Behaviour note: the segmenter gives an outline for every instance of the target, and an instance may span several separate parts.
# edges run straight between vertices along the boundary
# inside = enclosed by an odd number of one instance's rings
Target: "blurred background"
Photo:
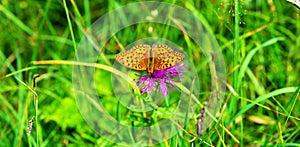
[[[226,65],[226,83],[227,89],[222,109],[223,116],[212,127],[205,131],[202,137],[196,136],[196,117],[183,127],[179,134],[154,146],[201,146],[205,145],[217,146],[300,146],[300,105],[299,101],[300,69],[300,10],[293,4],[283,0],[279,1],[273,1],[247,0],[243,1],[223,0],[181,1],[171,0],[166,2],[178,5],[188,10],[205,23],[215,36],[220,46]],[[76,47],[86,31],[97,19],[110,11],[135,1],[119,1],[115,0],[107,1],[66,1],[62,0],[30,1],[16,1],[0,0],[0,7],[0,100],[0,146],[119,146],[103,138],[92,130],[84,121],[75,102],[72,80],[72,61],[74,61]],[[151,37],[154,33],[146,29],[133,26],[118,33],[105,44],[103,53],[110,63],[115,62],[115,54],[121,52],[120,44],[126,45],[134,41],[136,37]],[[209,67],[205,64],[205,56],[191,49],[186,49],[191,60],[196,66],[201,86],[201,91],[209,91],[210,76]],[[99,71],[95,76],[99,84],[97,90],[105,102],[106,107],[111,114],[119,113],[115,108],[117,104],[111,89],[103,89],[111,82],[103,83],[103,79],[108,77],[107,73]],[[163,36],[178,44],[188,44],[187,40],[177,36],[179,31],[161,25],[161,31],[156,32],[158,36]],[[143,121],[140,115],[128,115],[127,123]],[[106,62],[99,59],[99,63],[106,64]],[[51,61],[46,64],[42,64],[46,60]],[[200,114],[200,105],[196,114]],[[32,81],[36,81],[35,88]],[[38,73],[40,77],[34,78]]]

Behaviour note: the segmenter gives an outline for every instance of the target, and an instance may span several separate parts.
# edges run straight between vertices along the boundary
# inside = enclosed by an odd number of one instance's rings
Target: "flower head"
[[[183,76],[182,72],[186,72],[186,70],[184,67],[184,66],[186,64],[182,63],[168,69],[160,70],[154,70],[152,74],[143,76],[137,75],[140,78],[137,80],[137,84],[142,92],[143,95],[146,91],[148,94],[147,98],[151,94],[154,88],[156,88],[156,85],[159,89],[159,91],[162,95],[163,96],[167,96],[167,98],[169,94],[168,89],[168,87],[172,87],[173,89],[177,89],[174,84],[174,82],[181,82],[181,80],[177,78],[182,78]],[[172,79],[172,78],[176,78],[177,79]]]

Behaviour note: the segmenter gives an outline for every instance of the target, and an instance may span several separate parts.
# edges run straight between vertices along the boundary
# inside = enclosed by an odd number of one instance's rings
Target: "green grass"
[[[226,90],[221,108],[222,118],[218,115],[213,117],[214,121],[201,137],[196,136],[196,119],[200,114],[202,103],[208,99],[211,92],[211,71],[203,51],[197,50],[197,44],[188,35],[184,35],[182,31],[166,25],[153,23],[146,23],[129,26],[118,32],[106,42],[96,65],[87,65],[95,67],[95,80],[96,89],[106,111],[115,119],[127,125],[148,126],[167,118],[178,104],[178,99],[174,98],[179,92],[172,93],[168,103],[162,102],[162,107],[149,112],[140,113],[130,111],[115,98],[111,80],[112,67],[115,61],[115,54],[119,53],[129,44],[139,39],[147,37],[155,37],[164,38],[181,46],[184,50],[185,54],[194,65],[198,75],[199,93],[198,102],[195,113],[186,126],[174,125],[171,129],[179,129],[179,133],[161,143],[153,146],[203,146],[207,145],[216,146],[300,146],[300,95],[300,24],[299,20],[300,12],[295,6],[285,1],[252,1],[248,3],[241,1],[212,1],[208,0],[198,1],[170,1],[166,1],[178,5],[187,9],[202,21],[214,35],[220,46],[226,65]],[[82,2],[64,1],[25,1],[17,2],[1,1],[0,6],[0,86],[0,146],[117,146],[117,144],[100,136],[85,122],[77,105],[74,95],[72,76],[73,63],[79,42],[90,26],[100,17],[106,13],[129,3],[124,1],[86,1]],[[34,119],[30,136],[26,135],[29,119]],[[33,78],[35,74],[41,75],[36,80],[36,86],[33,88]],[[131,129],[129,138],[135,141],[134,130]],[[188,92],[194,90],[190,88],[182,92]],[[149,27],[153,27],[154,31],[148,31]],[[123,84],[129,87],[127,82]]]

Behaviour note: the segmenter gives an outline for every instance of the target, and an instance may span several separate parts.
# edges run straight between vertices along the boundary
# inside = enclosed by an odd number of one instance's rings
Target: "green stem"
[[[234,13],[235,19],[235,46],[233,54],[233,67],[237,67],[239,63],[239,21],[240,23],[239,16],[239,0],[235,0],[235,15]],[[233,74],[233,85],[235,90],[239,95],[238,82],[238,70],[235,70]],[[231,101],[231,114],[235,114],[237,111],[237,98],[235,95]],[[232,132],[236,131],[235,130],[235,126],[233,123],[232,128]],[[232,140],[231,142],[232,146],[234,144],[234,140]],[[241,140],[243,140],[242,138],[241,136]]]
[[[239,62],[238,59],[239,61],[239,20],[240,22],[239,17],[239,0],[235,0],[235,46],[233,54],[233,67],[234,67],[238,66]],[[233,77],[233,84],[234,88],[236,91],[236,92],[240,91],[238,89],[238,70],[236,70],[235,72],[234,70]],[[235,110],[236,112],[236,109]]]
[[[38,96],[36,95],[34,95],[34,99],[35,111],[35,121],[36,135],[36,144],[39,145],[38,134]],[[33,90],[35,91],[35,87]]]
[[[64,6],[67,19],[68,23],[68,24],[70,31],[71,36],[74,50],[76,53],[76,43],[73,30],[72,27],[73,29],[71,21],[69,14],[68,8],[65,0],[63,0],[63,2]],[[77,56],[77,54],[75,54],[76,59],[78,59]]]
[[[167,109],[169,106],[169,101],[167,96],[165,94],[164,96],[166,104]]]

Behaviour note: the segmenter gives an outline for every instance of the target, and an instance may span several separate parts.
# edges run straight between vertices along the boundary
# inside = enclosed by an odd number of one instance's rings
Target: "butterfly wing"
[[[133,47],[129,50],[118,54],[116,56],[116,60],[121,64],[129,68],[136,70],[146,70],[148,63],[148,59],[149,61],[151,47],[148,45],[140,44],[142,45],[137,45]]]
[[[154,70],[160,70],[169,68],[174,66],[178,64],[183,61],[184,57],[184,55],[173,50],[169,47],[166,45],[154,45],[152,51],[152,55],[154,58]]]

